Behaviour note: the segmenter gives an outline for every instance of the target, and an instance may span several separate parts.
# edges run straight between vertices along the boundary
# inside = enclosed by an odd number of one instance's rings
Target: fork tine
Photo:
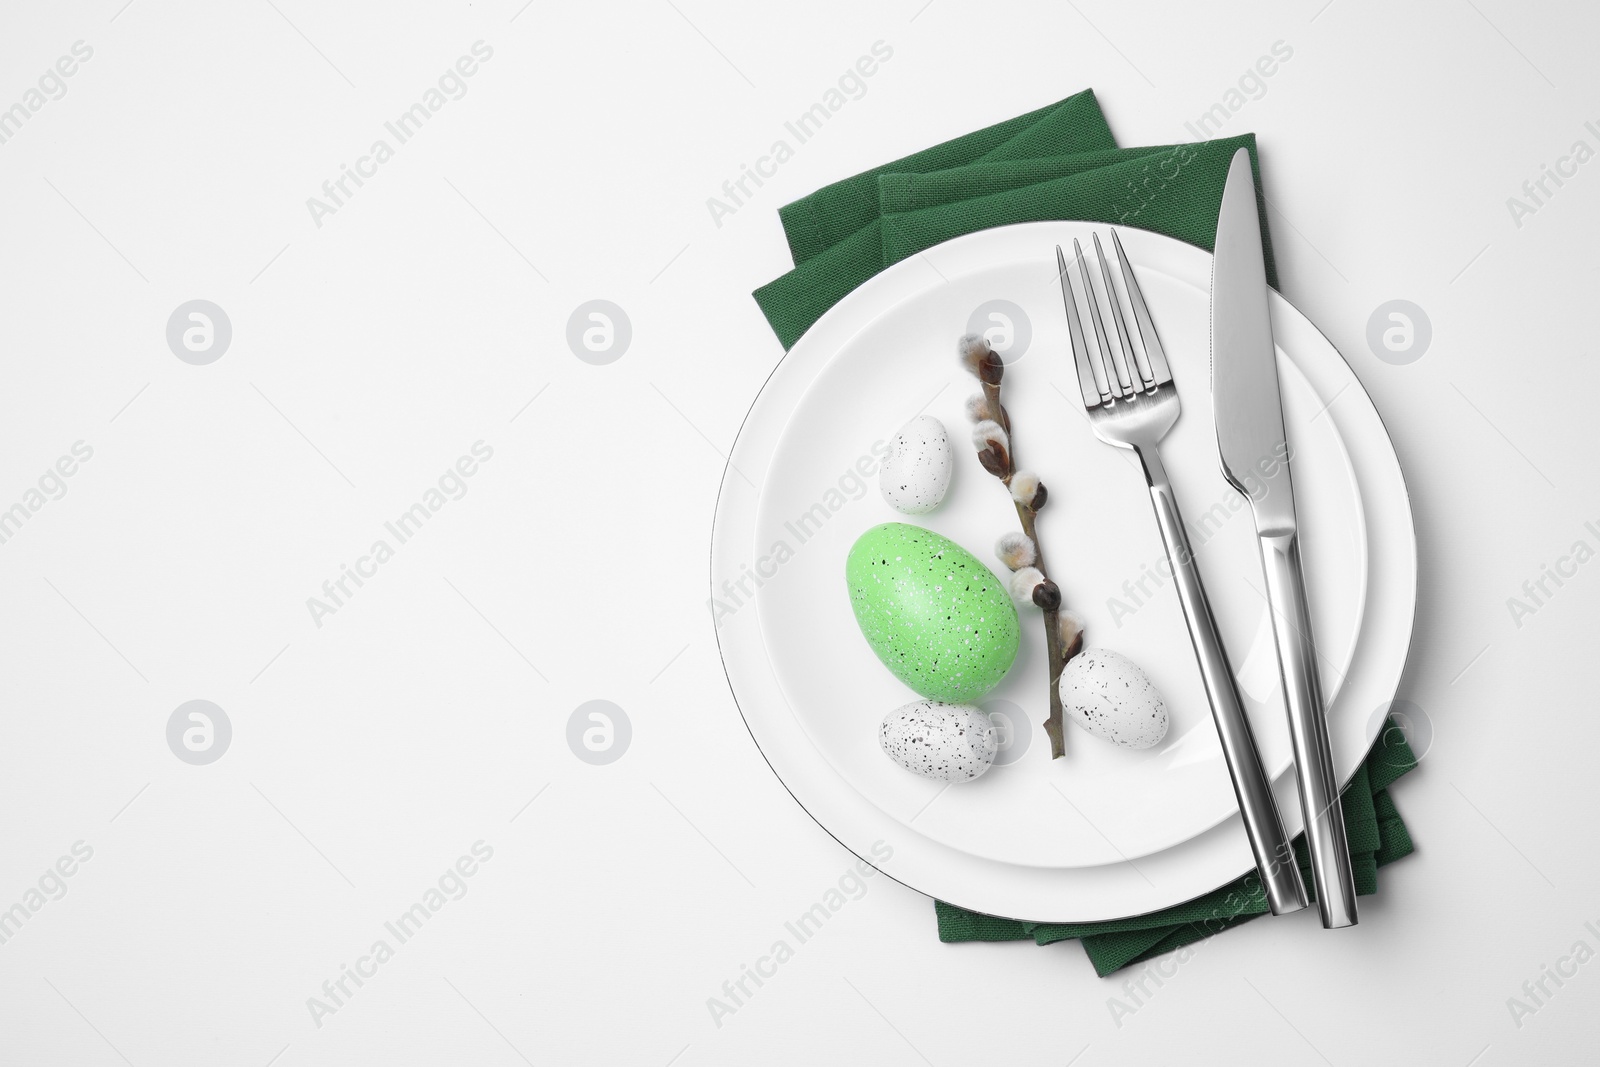
[[[1085,289],[1099,354],[1107,376],[1107,382],[1113,397],[1120,399],[1133,394],[1132,383],[1125,367],[1119,364],[1116,353],[1112,351],[1104,326],[1096,293],[1078,241],[1074,239],[1075,252],[1082,282]]]
[[[1098,233],[1092,235],[1096,255],[1105,289],[1106,298],[1111,307],[1111,315],[1116,332],[1122,357],[1135,391],[1153,389],[1156,384],[1147,366],[1140,361],[1136,346],[1132,342],[1113,278]]]
[[[1124,280],[1126,290],[1154,382],[1158,385],[1167,384],[1172,378],[1160,340],[1137,282],[1116,230],[1112,227],[1111,231],[1114,247]]]
[[[1112,399],[1095,375],[1089,356],[1071,284],[1070,277],[1061,247],[1057,245],[1058,274],[1061,283],[1075,365],[1082,398],[1086,407],[1091,409]]]

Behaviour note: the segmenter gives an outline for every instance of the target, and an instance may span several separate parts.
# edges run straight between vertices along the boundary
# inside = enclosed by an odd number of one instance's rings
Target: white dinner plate
[[[1078,402],[1052,250],[1090,239],[1091,223],[1035,223],[983,231],[941,245],[885,271],[846,297],[797,342],[764,386],[737,439],[719,498],[711,568],[720,644],[735,697],[757,745],[797,800],[843,844],[909,886],[966,908],[1036,920],[1081,921],[1135,914],[1192,898],[1251,867],[1237,809],[1142,477],[1131,455],[1094,439]],[[1030,336],[1025,349],[1009,353],[1004,392],[1021,465],[1038,471],[1052,493],[1038,523],[1046,557],[1068,604],[1088,620],[1088,643],[1117,650],[1139,662],[1165,696],[1173,724],[1163,744],[1141,753],[1119,750],[1068,724],[1066,758],[1052,761],[1040,724],[1048,712],[1042,625],[1034,608],[1022,608],[1023,646],[1009,675],[984,703],[1005,729],[1001,761],[977,782],[947,787],[906,773],[878,750],[876,727],[887,711],[916,697],[873,656],[856,626],[843,579],[845,555],[860,533],[882,521],[910,521],[948,535],[1003,575],[991,545],[1017,522],[1005,490],[976,463],[962,406],[974,383],[956,365],[955,344],[975,309],[999,298],[1014,304],[1012,337]],[[1273,312],[1309,590],[1340,777],[1352,775],[1373,737],[1375,711],[1392,697],[1409,643],[1416,582],[1410,509],[1391,445],[1366,395],[1332,345],[1276,294]],[[1120,230],[1167,352],[1184,413],[1161,446],[1285,821],[1299,829],[1288,739],[1250,511],[1219,473],[1208,388],[1209,254],[1153,232]],[[878,494],[875,451],[918,411],[943,420],[956,447],[957,471],[943,506],[925,517],[898,514]]]

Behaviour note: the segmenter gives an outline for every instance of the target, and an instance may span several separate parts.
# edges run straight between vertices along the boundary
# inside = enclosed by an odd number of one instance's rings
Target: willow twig
[[[1060,588],[1049,576],[1037,531],[1038,514],[1049,494],[1036,475],[1017,466],[1009,415],[1001,401],[1001,386],[1005,364],[981,336],[970,335],[961,339],[960,352],[963,363],[981,382],[982,393],[971,398],[967,409],[974,422],[974,442],[981,465],[1010,489],[1023,536],[1007,535],[997,544],[997,554],[1014,572],[1011,583],[1013,595],[1030,600],[1042,610],[1048,658],[1050,715],[1043,727],[1051,740],[1052,759],[1064,756],[1064,713],[1058,682],[1066,664],[1082,648],[1082,623],[1074,613],[1063,611]]]

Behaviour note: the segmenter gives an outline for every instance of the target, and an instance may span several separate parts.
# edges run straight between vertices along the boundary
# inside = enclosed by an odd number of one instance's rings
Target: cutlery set
[[[1346,927],[1357,923],[1354,880],[1331,753],[1301,564],[1287,439],[1283,419],[1256,195],[1249,153],[1242,148],[1232,157],[1220,209],[1214,248],[1211,302],[1212,400],[1222,472],[1251,504],[1264,574],[1317,900],[1324,928]],[[1275,915],[1306,908],[1307,894],[1261,760],[1158,447],[1181,413],[1179,398],[1157,331],[1115,229],[1110,232],[1133,330],[1097,234],[1092,240],[1101,278],[1098,292],[1080,246],[1074,239],[1074,260],[1094,340],[1089,344],[1065,252],[1055,248],[1073,358],[1085,411],[1098,439],[1132,451],[1141,463],[1203,683],[1268,906]]]

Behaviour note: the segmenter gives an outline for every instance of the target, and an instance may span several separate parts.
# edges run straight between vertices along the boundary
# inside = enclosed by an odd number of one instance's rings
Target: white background
[[[1518,227],[1505,202],[1598,121],[1592,9],[1489,1],[1226,4],[814,3],[777,7],[685,0],[612,5],[235,3],[115,0],[83,5],[6,5],[0,29],[0,107],[10,106],[80,39],[94,55],[0,150],[5,229],[0,259],[0,508],[11,506],[79,439],[95,454],[0,550],[0,910],[81,840],[94,854],[0,949],[0,1062],[22,1064],[817,1063],[1273,1062],[1286,1064],[1579,1062],[1593,1056],[1600,963],[1589,963],[1518,1027],[1506,1002],[1600,920],[1593,696],[1600,564],[1586,565],[1518,628],[1505,602],[1600,521],[1592,442],[1592,332],[1600,163],[1590,163]],[[1221,131],[1258,133],[1284,292],[1343,349],[1388,422],[1413,494],[1422,563],[1417,631],[1403,696],[1423,708],[1435,736],[1421,768],[1394,790],[1419,853],[1385,870],[1356,930],[1324,935],[1312,914],[1254,922],[1205,944],[1120,1026],[1107,1007],[1128,974],[1098,980],[1076,944],[940,945],[929,900],[879,877],[720,1027],[705,1006],[852,862],[786,794],[752,745],[726,688],[705,603],[709,527],[725,451],[780,349],[747,293],[789,265],[775,209],[824,183],[1093,86],[1120,144],[1171,143],[1281,39],[1294,54]],[[716,226],[705,203],[881,39],[894,57],[749,203]],[[494,458],[337,613],[313,624],[306,602],[480,439]],[[494,58],[338,212],[315,224],[305,204],[480,39]],[[480,838],[495,852],[454,900],[319,1027],[306,1004]],[[1432,347],[1410,366],[1381,363],[1365,344],[1368,315],[1395,297],[1415,301],[1433,322]],[[634,725],[630,749],[608,767],[581,763],[564,739],[571,710],[593,698],[617,702]],[[586,365],[565,344],[567,316],[593,297],[626,309],[634,341],[613,365]],[[235,735],[220,761],[191,767],[167,748],[167,717],[197,697],[224,707]],[[232,346],[208,367],[180,362],[164,339],[168,315],[196,297],[226,309]]]

